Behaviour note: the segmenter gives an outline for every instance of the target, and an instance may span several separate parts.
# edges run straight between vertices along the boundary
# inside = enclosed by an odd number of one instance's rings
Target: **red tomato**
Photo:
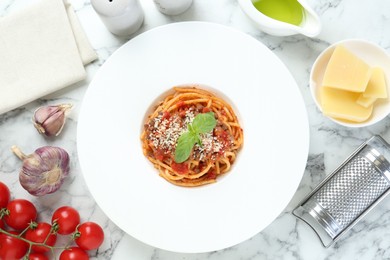
[[[4,229],[4,227],[5,225],[3,220],[1,218],[0,221],[0,229]]]
[[[179,110],[179,115],[181,118],[185,118],[186,114],[187,111],[185,110],[181,110],[180,112]]]
[[[57,238],[57,234],[53,233],[52,230],[52,226],[46,222],[42,222],[37,224],[38,225],[34,228],[30,228],[26,231],[25,236],[25,238],[33,242],[40,243],[44,243],[42,242],[46,241],[45,244],[50,246],[54,246],[56,242]],[[50,248],[43,246],[32,245],[32,250],[36,252],[42,253],[46,252],[50,250]]]
[[[0,236],[0,258],[1,260],[10,259],[20,259],[26,254],[29,247],[28,243],[25,242],[17,238],[1,233]],[[10,231],[9,233],[11,233],[15,235],[19,234],[18,233],[14,231]]]
[[[183,101],[178,101],[176,104],[177,108],[182,108],[186,106],[185,102]]]
[[[80,222],[80,216],[77,210],[69,206],[64,206],[59,208],[53,213],[52,220],[52,224],[54,225],[55,221],[58,225],[58,233],[64,235],[70,234],[75,231],[77,226]]]
[[[8,187],[2,182],[0,182],[0,209],[6,207],[9,201],[10,197],[10,192]]]
[[[224,130],[221,128],[216,128],[214,131],[214,132],[216,136],[222,138],[225,142],[229,137],[229,136],[228,132]]]
[[[104,233],[102,228],[97,224],[93,222],[85,222],[79,226],[76,233],[75,240],[76,243],[81,249],[86,250],[92,250],[97,248],[103,243],[104,237]]]
[[[30,201],[23,199],[16,199],[9,202],[6,208],[7,208],[8,213],[4,217],[5,223],[10,227],[16,230],[22,230],[26,228],[29,224],[31,221],[35,221],[37,217],[37,211],[35,207]]]
[[[223,147],[229,147],[230,141],[230,137],[229,133],[221,128],[216,128],[214,131],[215,136],[217,136],[219,140],[223,145]],[[223,149],[220,151],[222,152],[225,150]]]
[[[157,149],[156,151],[155,149],[154,155],[157,160],[162,161],[164,160],[164,151],[161,149]]]
[[[171,115],[168,111],[164,111],[163,113],[162,120],[166,119],[169,120],[171,116]]]
[[[34,253],[30,253],[29,256],[28,260],[49,260],[48,256],[45,255],[41,253],[32,252]]]
[[[211,111],[210,108],[206,107],[203,107],[202,112],[203,113],[207,113]]]
[[[69,249],[65,249],[60,255],[60,256],[59,260],[89,260],[89,257],[87,253],[83,250],[78,247],[70,247]]]
[[[185,174],[189,172],[189,165],[186,163],[177,163],[173,161],[171,164],[172,169],[179,174]]]
[[[208,180],[212,180],[217,178],[217,174],[212,170],[210,170],[210,171],[206,173],[206,179]]]

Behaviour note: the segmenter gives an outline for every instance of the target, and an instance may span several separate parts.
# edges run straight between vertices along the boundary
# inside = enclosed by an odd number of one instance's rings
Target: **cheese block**
[[[326,68],[323,79],[322,86],[335,88],[348,91],[355,92],[364,92],[366,88],[372,73],[372,71],[369,65],[350,51],[343,46],[338,44],[335,49],[331,56]]]
[[[365,90],[363,94],[364,97],[369,98],[387,98],[387,90],[384,73],[382,69],[378,67],[376,67],[372,69],[372,75]]]
[[[356,101],[356,103],[362,106],[367,107],[368,107],[374,104],[377,99],[378,98],[372,97],[365,97],[363,92],[362,95],[361,93]]]
[[[327,87],[320,87],[320,97],[322,110],[324,114],[331,117],[348,121],[357,122],[363,122],[367,120],[371,115],[373,110],[373,105],[366,107],[360,105],[356,102],[360,94],[361,93],[352,92],[333,88]]]

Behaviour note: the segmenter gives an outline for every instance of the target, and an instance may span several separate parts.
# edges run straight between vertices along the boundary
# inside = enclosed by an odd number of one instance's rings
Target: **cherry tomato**
[[[0,236],[0,259],[21,259],[27,252],[29,245],[25,242],[17,238],[1,233]],[[14,231],[10,231],[8,232],[17,235],[18,233]]]
[[[60,256],[59,260],[89,260],[89,256],[88,255],[85,251],[78,247],[70,247],[70,248],[63,251],[60,255]]]
[[[22,230],[26,228],[29,224],[31,221],[35,221],[37,217],[37,211],[35,207],[30,201],[23,199],[14,199],[16,200],[11,200],[6,207],[9,213],[9,214],[5,215],[4,218],[6,224],[10,227],[16,230]]]
[[[29,254],[29,258],[27,259],[32,260],[49,260],[48,256],[44,255],[45,254],[39,253],[34,252]]]
[[[57,234],[53,233],[52,230],[52,226],[49,224],[45,222],[39,222],[36,227],[28,229],[25,234],[25,238],[33,242],[39,243],[43,243],[46,240],[45,244],[50,246],[54,246],[56,242],[57,238]],[[42,253],[46,252],[50,250],[50,248],[43,246],[32,245],[32,249],[33,251]]]
[[[1,218],[0,221],[0,229],[4,229],[4,227],[5,225],[3,220]]]
[[[64,206],[59,208],[53,213],[52,219],[52,223],[53,225],[55,221],[58,225],[58,230],[56,231],[60,234],[65,235],[70,234],[75,231],[77,226],[80,222],[80,216],[77,210],[71,207],[67,206]]]
[[[104,237],[104,233],[102,228],[97,224],[93,222],[86,222],[82,224],[77,228],[75,243],[82,249],[85,250],[92,250],[97,248],[103,243]]]
[[[8,187],[2,182],[0,182],[0,209],[6,207],[9,201],[10,197],[10,192]]]

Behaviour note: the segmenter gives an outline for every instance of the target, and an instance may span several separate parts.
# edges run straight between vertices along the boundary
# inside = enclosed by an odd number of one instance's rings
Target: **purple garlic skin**
[[[41,196],[52,193],[58,190],[63,183],[65,178],[69,175],[69,155],[65,150],[59,147],[50,146],[46,146],[39,148],[33,153],[29,155],[24,155],[17,146],[13,146],[12,150],[19,158],[23,160],[23,165],[19,175],[19,179],[21,186],[34,196]]]
[[[43,134],[49,137],[54,136],[58,136],[61,132],[65,124],[67,111],[71,109],[72,105],[70,104],[59,104],[61,105],[48,106],[44,106],[37,109],[34,113],[33,120],[34,126],[40,134]]]

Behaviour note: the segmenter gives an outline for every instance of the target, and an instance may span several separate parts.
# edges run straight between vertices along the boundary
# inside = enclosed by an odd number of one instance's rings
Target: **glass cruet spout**
[[[302,6],[304,10],[304,19],[300,25],[298,26],[297,31],[298,33],[311,37],[317,36],[320,33],[321,29],[321,21],[319,17],[315,11],[309,6],[305,0],[297,0]]]
[[[272,35],[281,36],[285,36],[297,34],[302,34],[311,37],[317,36],[321,30],[321,22],[315,11],[309,6],[305,0],[238,0],[242,9],[260,30]]]

